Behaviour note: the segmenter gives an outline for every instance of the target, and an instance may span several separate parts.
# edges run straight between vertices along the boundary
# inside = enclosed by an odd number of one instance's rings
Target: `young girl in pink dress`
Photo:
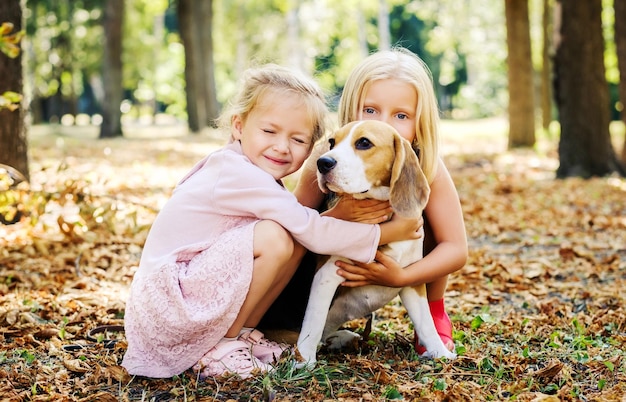
[[[217,376],[230,372],[244,377],[272,369],[271,363],[289,346],[269,341],[254,327],[293,275],[305,248],[323,254],[340,254],[360,262],[372,262],[379,244],[406,237],[417,237],[421,221],[398,219],[380,225],[349,222],[319,215],[315,210],[303,207],[283,185],[281,179],[299,169],[311,152],[314,143],[323,135],[326,110],[323,93],[314,81],[274,64],[245,72],[241,89],[228,112],[222,118],[231,134],[230,144],[202,159],[180,182],[153,224],[143,250],[139,268],[134,277],[126,307],[125,328],[128,345],[122,364],[130,374],[154,377],[171,377],[193,367],[200,377]]]

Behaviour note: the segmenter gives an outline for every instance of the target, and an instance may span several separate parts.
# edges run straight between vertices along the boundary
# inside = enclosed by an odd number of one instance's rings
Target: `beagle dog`
[[[394,128],[384,122],[367,120],[349,123],[335,132],[329,140],[331,149],[317,159],[318,183],[323,192],[333,191],[338,198],[347,193],[358,199],[374,198],[380,200],[389,200],[395,214],[410,217],[420,217],[429,197],[430,189],[427,180],[420,167],[418,158],[408,141],[400,136]],[[346,330],[337,331],[339,327],[347,321],[365,316],[384,306],[399,294],[403,304],[411,318],[420,341],[427,350],[424,356],[433,358],[444,357],[451,359],[457,356],[448,350],[437,333],[428,305],[425,284],[402,288],[393,288],[371,285],[353,288],[340,288],[335,296],[337,289],[344,279],[338,275],[335,261],[343,257],[330,256],[315,274],[297,346],[306,366],[311,367],[315,365],[318,345],[322,340],[332,348],[339,348],[354,342],[358,335]],[[382,246],[379,249],[405,267],[423,257],[423,235],[421,239],[396,242]]]

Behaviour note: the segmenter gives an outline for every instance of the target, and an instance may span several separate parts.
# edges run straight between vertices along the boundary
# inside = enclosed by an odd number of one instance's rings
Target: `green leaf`
[[[0,26],[0,36],[2,36],[6,35],[12,31],[14,27],[13,23],[7,22],[3,22]]]
[[[383,395],[386,399],[395,400],[400,399],[404,399],[403,395],[394,387],[390,386],[388,387],[387,387],[383,393]]]
[[[445,390],[447,385],[444,378],[439,378],[434,381],[434,389],[436,390],[443,391]]]
[[[471,328],[474,330],[478,329],[484,323],[484,319],[479,315],[478,315],[474,317],[474,318],[471,322]]]
[[[18,109],[22,98],[20,94],[14,92],[8,91],[0,95],[0,110],[4,109],[8,109],[11,111]]]
[[[19,103],[22,99],[22,95],[18,93],[11,91],[7,91],[3,93],[2,96],[3,97],[10,102],[15,103]]]
[[[0,51],[5,54],[12,58],[15,58],[19,56],[21,50],[19,44],[25,32],[24,31],[20,31],[10,34],[10,32],[14,29],[14,25],[8,22],[4,22],[0,27]]]

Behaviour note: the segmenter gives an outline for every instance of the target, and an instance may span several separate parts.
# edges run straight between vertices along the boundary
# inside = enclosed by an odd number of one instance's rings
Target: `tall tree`
[[[535,132],[533,71],[531,51],[529,16],[528,7],[528,0],[505,0],[505,8],[507,32],[509,104],[509,140],[508,144],[509,148],[534,146],[535,141]]]
[[[201,38],[201,64],[203,68],[203,74],[202,79],[204,83],[203,87],[205,92],[205,109],[206,117],[205,126],[213,127],[219,114],[219,104],[217,100],[217,91],[215,77],[215,67],[213,53],[214,53],[213,34],[213,0],[205,0],[194,2],[200,7],[200,11],[196,16],[195,26],[197,35]]]
[[[204,126],[204,121],[206,121],[205,106],[206,101],[202,96],[203,91],[199,87],[201,84],[201,66],[198,60],[199,56],[198,46],[193,26],[194,0],[179,0],[177,6],[178,23],[182,42],[185,50],[185,66],[184,68],[186,87],[187,118],[190,131],[195,133],[200,131]]]
[[[215,79],[215,70],[213,58],[213,48],[212,29],[213,21],[212,0],[178,0],[178,15],[181,38],[185,49],[185,71],[188,121],[190,132],[200,132],[204,127],[212,126],[219,113],[219,105],[217,101]]]
[[[619,97],[622,105],[621,116],[623,122],[626,127],[626,0],[614,0],[615,30],[615,39],[618,62],[618,67],[620,75],[619,88]],[[626,136],[625,136],[621,154],[621,158],[622,164],[626,165]]]
[[[109,138],[122,136],[121,113],[120,105],[123,99],[122,68],[122,31],[124,15],[124,0],[107,0],[105,4],[103,21],[104,31],[103,76],[104,97],[102,108],[102,116],[103,118],[100,130],[100,138]]]
[[[551,80],[552,50],[551,48],[552,26],[551,22],[552,18],[552,7],[551,0],[543,0],[542,25],[542,61],[541,84],[541,100],[542,122],[542,128],[547,132],[552,118],[552,101]]]
[[[603,176],[616,171],[625,174],[612,146],[609,130],[610,117],[608,85],[605,77],[604,54],[604,43],[601,18],[602,0],[577,1],[557,0],[555,12],[558,16],[559,23],[557,27],[556,52],[554,64],[555,72],[555,95],[561,127],[561,134],[559,142],[559,153],[560,165],[557,171],[557,177],[578,176],[582,177]]]
[[[0,163],[11,166],[20,172],[29,179],[26,132],[24,121],[24,107],[19,105],[15,108],[0,107]],[[0,95],[9,92],[19,94],[23,93],[23,77],[21,51],[18,47],[13,54],[9,56],[0,51]],[[0,5],[0,24],[6,22],[13,25],[12,35],[22,30],[22,4],[20,0],[1,0]],[[18,43],[13,43],[14,46],[22,46]],[[11,26],[5,24],[6,30]]]

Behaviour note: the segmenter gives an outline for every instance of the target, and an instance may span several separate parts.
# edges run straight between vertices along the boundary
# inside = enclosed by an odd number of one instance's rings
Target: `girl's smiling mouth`
[[[265,156],[265,158],[269,161],[274,164],[281,165],[285,165],[289,163],[287,160],[275,158],[270,156]]]

